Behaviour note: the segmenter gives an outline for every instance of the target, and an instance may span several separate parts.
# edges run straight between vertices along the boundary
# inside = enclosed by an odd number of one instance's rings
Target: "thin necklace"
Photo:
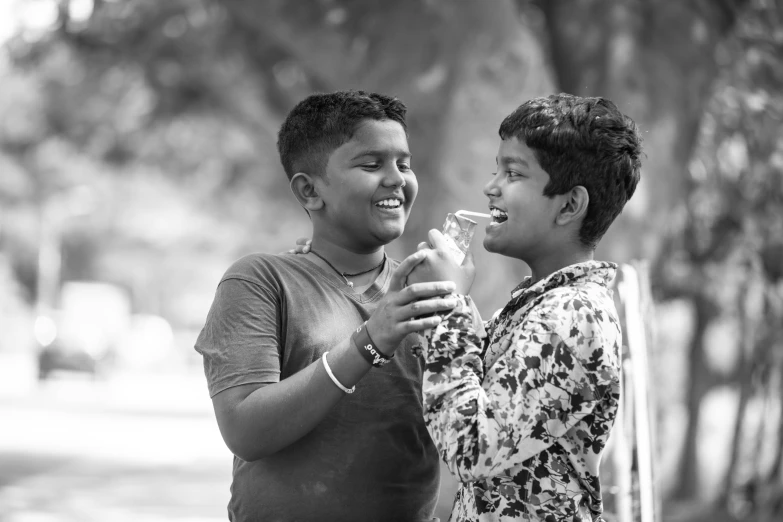
[[[345,282],[349,287],[353,288],[354,284],[353,282],[348,280],[348,277],[354,277],[368,273],[373,271],[384,265],[386,261],[386,254],[385,252],[382,260],[379,264],[367,270],[361,272],[355,273],[348,273],[339,271],[336,267],[329,262],[326,258],[319,254],[311,248],[310,252],[315,255],[321,259],[343,278]]]

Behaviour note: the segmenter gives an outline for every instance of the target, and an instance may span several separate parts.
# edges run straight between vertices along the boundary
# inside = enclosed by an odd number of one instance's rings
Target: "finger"
[[[296,244],[301,246],[308,245],[311,243],[311,239],[310,239],[306,237],[301,237],[296,240]]]
[[[429,249],[431,248],[428,242],[422,242],[418,244],[417,249],[418,250],[424,250]]]
[[[311,249],[310,243],[308,240],[308,243],[303,246],[302,249],[302,253],[307,254],[305,253],[309,253]]]
[[[440,281],[436,282],[415,283],[407,287],[404,291],[400,293],[401,297],[398,304],[403,306],[413,301],[446,295],[453,293],[456,289],[456,284],[452,281]]]
[[[439,312],[446,312],[450,311],[456,306],[458,302],[456,298],[431,298],[411,303],[401,310],[400,315],[401,319],[409,320],[423,315],[427,315]]]
[[[420,332],[429,329],[434,328],[442,322],[442,318],[436,314],[435,316],[411,320],[406,322],[403,327],[403,332],[409,333]]]
[[[426,251],[417,251],[409,256],[400,263],[392,275],[390,283],[390,291],[398,291],[402,289],[407,278],[411,271],[426,258]]]

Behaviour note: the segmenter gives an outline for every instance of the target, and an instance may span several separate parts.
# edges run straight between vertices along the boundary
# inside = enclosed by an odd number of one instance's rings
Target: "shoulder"
[[[588,283],[587,284],[556,288],[545,294],[535,312],[543,327],[548,333],[556,335],[561,346],[578,359],[585,370],[596,375],[597,382],[608,382],[616,379],[619,368],[619,361],[622,336],[616,310],[609,290],[600,284]]]
[[[553,319],[561,318],[580,319],[600,313],[610,313],[614,316],[616,312],[610,290],[604,286],[593,283],[584,283],[586,284],[573,285],[552,289],[541,296],[532,311],[538,316]]]
[[[543,295],[531,311],[530,316],[535,322],[540,323],[545,330],[556,334],[568,344],[573,345],[579,344],[586,339],[592,339],[602,344],[617,344],[620,340],[619,321],[611,292],[603,285],[592,283],[555,288]]]
[[[263,284],[278,280],[285,278],[285,274],[295,267],[302,265],[303,261],[292,254],[275,254],[253,253],[244,256],[235,261],[226,271],[221,279],[221,283],[228,280],[235,279],[257,284]]]

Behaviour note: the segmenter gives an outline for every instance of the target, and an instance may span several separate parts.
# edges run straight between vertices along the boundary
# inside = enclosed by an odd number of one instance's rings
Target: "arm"
[[[328,412],[345,394],[330,380],[320,359],[301,371],[277,383],[265,384],[250,384],[229,388],[213,396],[213,405],[221,434],[228,448],[238,457],[247,461],[253,461],[273,454],[301,438],[318,425]],[[348,338],[330,350],[327,356],[334,375],[346,387],[352,387],[371,369],[371,365],[363,359]]]
[[[555,327],[545,314],[534,312],[510,331],[509,346],[485,375],[480,353],[481,347],[472,327],[468,305],[464,299],[435,330],[426,358],[423,389],[426,423],[440,454],[452,472],[466,482],[501,474],[548,448],[593,410],[616,377],[609,362],[602,357],[603,336],[589,321],[577,320],[576,316],[566,317],[566,332],[571,331],[574,335],[559,335],[564,329]],[[539,308],[546,308],[545,302]]]
[[[244,460],[253,461],[275,453],[291,444],[312,430],[345,394],[330,380],[320,359],[303,370],[279,382],[268,384],[251,384],[227,388],[213,397],[213,403],[219,428],[226,444],[233,453]],[[425,283],[402,288],[402,283],[410,269],[423,259],[422,255],[414,254],[400,264],[392,278],[390,290],[369,320],[367,328],[379,349],[388,355],[392,354],[403,338],[409,333],[434,327],[440,320],[438,316],[416,320],[409,320],[424,313],[448,310],[454,306],[453,299],[431,298],[450,293],[455,286],[449,282]],[[349,388],[356,384],[371,368],[352,343],[349,337],[328,351],[328,361],[334,375],[343,385]],[[267,330],[276,328],[276,319],[266,316]],[[260,300],[256,303],[248,302],[245,306],[251,307],[262,304]]]

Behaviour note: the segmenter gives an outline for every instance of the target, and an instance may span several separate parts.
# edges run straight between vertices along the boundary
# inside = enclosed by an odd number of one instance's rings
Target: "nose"
[[[385,174],[382,183],[384,187],[401,187],[405,185],[405,179],[402,172],[399,169],[396,164],[392,164],[385,170]]]
[[[486,183],[483,189],[483,193],[489,198],[496,197],[500,195],[500,189],[497,181],[498,177],[493,175],[490,180]]]

